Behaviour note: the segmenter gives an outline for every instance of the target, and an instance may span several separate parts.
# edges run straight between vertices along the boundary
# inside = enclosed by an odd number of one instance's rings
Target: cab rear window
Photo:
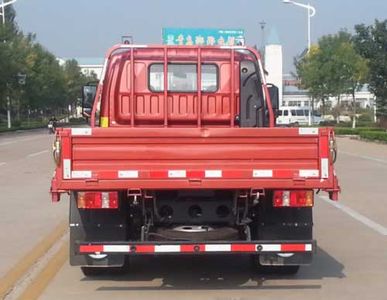
[[[168,64],[168,81],[167,83],[168,91],[173,92],[197,92],[197,64]],[[218,89],[218,69],[216,65],[210,64],[202,64],[202,73],[201,88],[202,92],[216,92]],[[164,68],[163,64],[152,64],[149,69],[149,89],[154,92],[164,92]]]

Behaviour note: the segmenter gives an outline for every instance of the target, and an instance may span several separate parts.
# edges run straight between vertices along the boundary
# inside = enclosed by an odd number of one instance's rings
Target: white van
[[[285,126],[294,125],[308,125],[309,121],[309,111],[310,111],[308,107],[283,107],[278,110],[277,123],[277,125],[287,125]],[[312,120],[312,124],[318,124],[322,121],[321,116],[322,115],[317,112],[315,110],[311,116]]]

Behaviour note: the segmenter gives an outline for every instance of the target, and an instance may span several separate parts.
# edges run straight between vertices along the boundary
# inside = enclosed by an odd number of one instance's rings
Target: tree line
[[[57,58],[40,44],[36,40],[35,34],[24,34],[15,21],[15,11],[12,6],[8,6],[5,10],[6,21],[4,25],[0,23],[0,121],[5,119],[5,115],[8,108],[11,108],[12,118],[18,122],[23,119],[28,115],[43,117],[51,115],[59,115],[68,111],[68,106],[76,104],[77,100],[80,96],[81,86],[90,81],[96,81],[96,75],[88,77],[83,74],[76,60],[68,60],[64,64],[60,64]]]
[[[342,95],[352,95],[352,105],[353,127],[356,127],[356,108],[355,93],[367,84],[369,90],[376,96],[376,113],[382,123],[387,123],[387,20],[381,21],[376,20],[373,25],[360,24],[355,26],[353,35],[344,29],[335,34],[323,36],[319,39],[317,44],[313,46],[307,54],[300,58],[295,59],[296,72],[302,87],[308,90],[311,97],[316,100],[321,102],[324,111],[328,97],[337,97],[337,105],[333,110],[334,114],[339,122],[341,107],[340,99]]]

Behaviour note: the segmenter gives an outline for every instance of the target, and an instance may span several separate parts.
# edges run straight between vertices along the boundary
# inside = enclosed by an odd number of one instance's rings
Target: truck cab
[[[61,193],[70,193],[70,263],[81,267],[86,276],[113,269],[123,269],[128,258],[137,255],[200,255],[245,254],[253,256],[255,266],[281,272],[296,273],[300,265],[310,263],[317,245],[312,234],[312,210],[314,203],[314,190],[325,190],[333,200],[337,200],[339,188],[334,167],[336,149],[333,130],[329,128],[276,128],[275,118],[278,107],[278,88],[266,83],[259,53],[248,47],[138,45],[117,45],[107,53],[103,74],[96,91],[92,107],[84,100],[85,111],[90,111],[90,127],[57,130],[54,148],[54,157],[57,165],[51,188],[53,201],[59,201]]]

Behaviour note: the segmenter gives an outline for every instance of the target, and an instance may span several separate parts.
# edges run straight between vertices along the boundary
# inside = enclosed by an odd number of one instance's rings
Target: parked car
[[[294,125],[308,125],[309,123],[309,119],[310,109],[306,107],[283,107],[279,110],[277,118],[277,125],[287,125],[285,126]],[[312,115],[311,113],[312,124],[320,124],[322,120],[321,115],[321,114],[315,111],[313,111]]]

